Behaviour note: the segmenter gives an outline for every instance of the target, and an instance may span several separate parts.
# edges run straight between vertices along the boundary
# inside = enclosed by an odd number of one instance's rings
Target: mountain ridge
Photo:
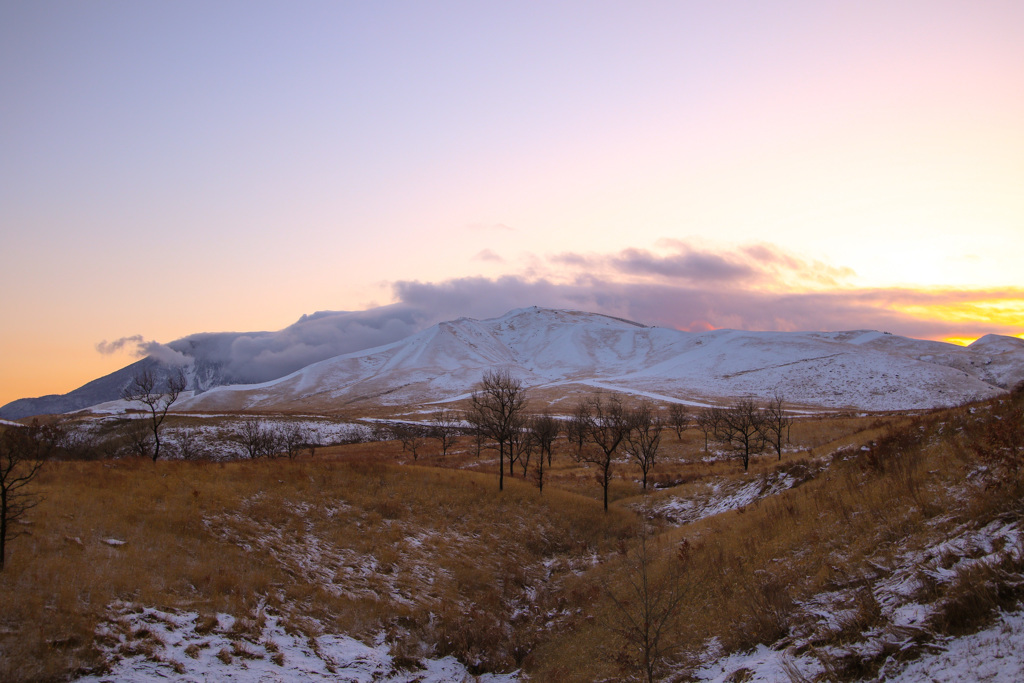
[[[381,404],[395,406],[443,402],[465,397],[488,368],[507,367],[531,389],[542,390],[553,387],[602,388],[684,402],[705,401],[720,402],[739,395],[767,396],[779,388],[789,401],[810,406],[875,410],[920,409],[991,397],[1024,378],[1024,343],[1001,353],[1010,356],[995,363],[993,357],[950,344],[909,339],[875,331],[819,332],[755,332],[727,330],[693,333],[648,326],[596,314],[535,308],[514,310],[501,317],[483,320],[463,318],[438,324],[398,342],[321,361],[279,379],[256,386],[220,387],[184,401],[183,410],[324,410]]]
[[[685,402],[718,401],[741,395],[766,396],[778,388],[793,402],[825,408],[891,410],[936,407],[994,395],[1024,380],[1024,340],[989,334],[966,347],[866,330],[826,332],[757,332],[723,329],[692,333],[653,326],[605,314],[533,307],[514,309],[499,317],[480,320],[466,317],[440,322],[384,344],[375,344],[320,359],[264,381],[246,384],[232,378],[246,368],[228,368],[226,348],[254,343],[284,358],[288,348],[283,338],[309,336],[305,325],[364,324],[358,313],[316,312],[277,333],[202,333],[166,345],[193,360],[186,368],[190,393],[175,406],[175,410],[328,410],[343,406],[419,404],[450,400],[466,395],[488,367],[508,367],[530,388],[597,387]],[[15,419],[41,413],[68,412],[115,400],[136,370],[148,368],[165,377],[174,368],[148,357],[61,396],[21,399],[0,408],[0,418]]]

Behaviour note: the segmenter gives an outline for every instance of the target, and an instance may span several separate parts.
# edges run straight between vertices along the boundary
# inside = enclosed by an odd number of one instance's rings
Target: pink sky
[[[0,348],[0,401],[69,390],[134,360],[130,353],[99,354],[96,343],[136,335],[165,342],[199,331],[278,329],[315,310],[359,310],[412,296],[411,282],[430,293],[474,291],[473,312],[567,300],[628,309],[651,323],[766,328],[894,327],[893,333],[944,338],[1024,332],[1019,256],[1024,246],[1024,7],[1020,2],[394,3],[53,3],[32,1],[0,4]],[[730,293],[711,305],[707,291]]]

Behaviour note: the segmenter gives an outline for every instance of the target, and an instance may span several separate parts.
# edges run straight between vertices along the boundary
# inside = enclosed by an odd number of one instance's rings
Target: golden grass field
[[[803,652],[856,642],[868,631],[887,627],[870,586],[907,567],[908,552],[927,549],[955,530],[1021,517],[1021,472],[1012,472],[974,448],[995,404],[923,415],[821,416],[798,419],[783,457],[757,456],[746,474],[737,460],[705,458],[703,436],[692,428],[679,439],[668,429],[652,480],[665,488],[640,491],[638,467],[616,462],[609,513],[604,513],[595,472],[570,458],[574,447],[561,438],[542,493],[518,471],[499,494],[494,450],[477,457],[472,440],[464,436],[445,458],[429,442],[416,461],[394,441],[319,448],[314,457],[233,462],[118,460],[48,462],[34,485],[42,500],[21,527],[28,533],[12,542],[0,581],[0,681],[56,681],[103,670],[114,657],[144,652],[145,634],[135,639],[137,652],[122,652],[109,633],[112,606],[123,604],[198,612],[206,620],[219,613],[235,615],[238,642],[258,636],[261,616],[272,611],[297,633],[343,633],[368,641],[383,634],[396,656],[410,665],[423,656],[454,655],[475,673],[519,671],[536,681],[624,680],[638,675],[636,652],[614,632],[624,615],[609,596],[622,596],[631,574],[642,516],[649,517],[650,579],[669,578],[686,596],[671,620],[669,638],[675,646],[661,671],[672,680],[684,680],[711,637],[728,653],[763,643],[797,643]],[[930,634],[964,632],[987,622],[995,607],[1015,604],[1020,591],[977,571],[932,586],[920,599],[941,606],[916,637],[924,647]],[[653,511],[670,502],[705,498],[764,478],[785,475],[796,485],[750,504],[678,526]],[[853,680],[876,673],[891,653],[871,657],[825,655],[832,680]],[[843,595],[847,617],[825,629],[802,606],[821,594]],[[1009,576],[1024,569],[1007,548],[997,569]]]

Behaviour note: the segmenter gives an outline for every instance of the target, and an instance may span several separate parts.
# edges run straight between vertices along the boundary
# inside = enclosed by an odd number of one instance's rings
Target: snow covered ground
[[[518,680],[518,674],[472,676],[454,657],[421,660],[415,668],[404,669],[396,665],[388,645],[381,640],[370,646],[347,636],[329,634],[306,636],[286,627],[279,616],[263,612],[254,623],[242,623],[230,614],[217,614],[215,620],[203,619],[197,612],[171,612],[128,604],[115,605],[109,620],[102,626],[98,635],[109,658],[115,662],[108,673],[79,677],[76,683],[147,683],[171,679],[191,683],[230,681],[241,683],[272,683],[290,681],[344,681],[352,683],[445,683],[475,680],[484,683],[500,683]]]
[[[696,680],[723,683],[730,681],[808,681],[827,673],[831,662],[852,658],[866,662],[883,657],[877,676],[865,680],[922,683],[965,681],[988,681],[1006,683],[1024,680],[1024,609],[999,614],[994,624],[974,634],[957,637],[935,635],[929,621],[940,605],[917,601],[925,582],[949,585],[970,570],[984,565],[994,567],[1007,557],[1019,562],[1024,554],[1024,537],[1016,522],[996,521],[982,528],[960,527],[924,549],[907,551],[890,567],[875,563],[876,575],[863,578],[880,610],[879,622],[851,642],[813,647],[811,643],[828,641],[828,633],[842,631],[844,620],[853,618],[854,588],[823,593],[802,604],[786,647],[781,650],[762,645],[749,652],[723,655],[716,640],[708,643],[703,659],[705,663],[694,673]],[[904,658],[884,655],[888,653],[911,653],[908,664]]]
[[[798,474],[785,471],[777,471],[753,477],[748,481],[731,481],[719,479],[700,485],[685,496],[671,496],[661,499],[650,507],[650,515],[664,519],[673,525],[683,525],[732,510],[742,508],[764,498],[775,495],[792,487],[804,479],[805,473]]]
[[[927,652],[901,670],[884,673],[874,680],[896,683],[966,683],[970,682],[1017,683],[1024,680],[1024,610],[999,615],[994,625],[975,634],[954,638],[942,638],[935,641],[931,652]],[[711,683],[731,683],[740,680],[750,683],[808,682],[825,671],[821,661],[809,655],[796,656],[761,645],[753,651],[717,659],[694,672],[695,680]]]

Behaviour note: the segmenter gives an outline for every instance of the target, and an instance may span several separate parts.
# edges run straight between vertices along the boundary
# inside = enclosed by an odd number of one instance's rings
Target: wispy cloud
[[[172,366],[184,366],[192,363],[194,359],[189,356],[162,343],[147,340],[141,335],[132,335],[114,340],[109,342],[105,340],[100,342],[95,345],[96,350],[103,355],[109,355],[123,351],[127,351],[137,358],[150,357]]]
[[[504,263],[505,259],[491,249],[483,249],[474,256],[474,260],[491,262]]]
[[[661,240],[661,251],[631,248],[612,254],[563,252],[548,257],[548,262],[563,271],[567,269],[601,277],[608,281],[642,281],[697,285],[713,283],[718,287],[789,287],[797,285],[832,287],[850,279],[854,274],[851,269],[831,266],[818,261],[809,261],[787,253],[772,244],[747,245],[731,250],[715,250],[699,247],[680,240]]]
[[[105,355],[110,355],[125,350],[125,347],[136,348],[141,344],[146,343],[142,335],[134,335],[123,337],[109,342],[105,340],[98,342],[95,346],[98,353]]]

